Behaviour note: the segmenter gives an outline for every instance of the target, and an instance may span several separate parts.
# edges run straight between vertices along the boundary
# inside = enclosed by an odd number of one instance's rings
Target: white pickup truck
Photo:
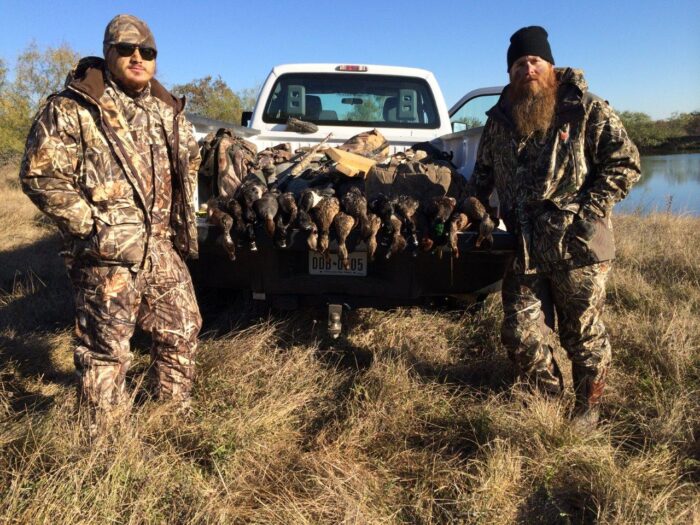
[[[462,176],[469,177],[473,169],[476,150],[488,109],[496,102],[502,88],[484,88],[470,92],[449,110],[434,75],[423,69],[390,66],[343,64],[289,64],[274,67],[262,86],[253,112],[244,115],[244,126],[233,127],[236,132],[255,144],[259,150],[285,142],[296,148],[315,145],[332,133],[329,143],[338,145],[360,132],[375,128],[386,138],[393,152],[403,150],[417,143],[429,141],[440,150],[452,153],[452,161]],[[512,256],[513,240],[508,233],[496,230],[494,245],[488,250],[475,249],[473,232],[460,233],[460,259],[423,253],[416,257],[407,255],[365,264],[361,270],[319,272],[301,237],[295,242],[293,236],[286,249],[275,248],[271,242],[253,254],[242,249],[236,261],[230,262],[217,242],[219,233],[201,218],[199,225],[200,259],[193,264],[193,274],[202,284],[251,290],[254,298],[270,300],[284,298],[283,304],[292,305],[308,302],[343,303],[353,305],[416,304],[431,296],[478,294],[494,289]],[[311,133],[289,131],[286,124],[289,116],[314,123],[319,129]],[[194,116],[192,120],[199,137],[222,126]],[[364,243],[351,237],[348,244],[359,254],[366,250]]]
[[[287,64],[274,67],[263,84],[253,111],[244,113],[242,126],[189,115],[195,126],[197,140],[220,127],[233,127],[237,133],[254,143],[260,150],[283,142],[290,143],[293,149],[315,145],[331,133],[330,145],[339,145],[360,131],[375,128],[390,142],[392,153],[400,151],[420,142],[437,140],[436,145],[454,154],[453,162],[463,176],[469,177],[474,165],[476,150],[487,110],[498,100],[502,87],[489,87],[470,91],[448,110],[441,90],[433,74],[426,70],[416,68],[376,65],[318,64]],[[307,134],[287,130],[286,122],[289,115],[317,124],[318,131]]]

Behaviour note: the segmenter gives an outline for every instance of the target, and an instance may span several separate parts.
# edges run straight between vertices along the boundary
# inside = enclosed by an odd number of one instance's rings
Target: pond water
[[[642,178],[632,189],[627,198],[615,206],[615,213],[627,213],[636,212],[647,213],[655,211],[669,211],[673,213],[700,216],[700,153],[647,156],[642,157]]]

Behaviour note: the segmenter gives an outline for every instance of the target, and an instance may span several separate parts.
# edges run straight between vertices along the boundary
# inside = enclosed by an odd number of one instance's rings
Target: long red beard
[[[555,111],[557,90],[558,86],[553,68],[548,76],[539,86],[528,83],[511,84],[510,95],[510,100],[512,104],[512,117],[517,130],[521,136],[527,136],[533,133],[541,135],[547,131],[552,123]]]

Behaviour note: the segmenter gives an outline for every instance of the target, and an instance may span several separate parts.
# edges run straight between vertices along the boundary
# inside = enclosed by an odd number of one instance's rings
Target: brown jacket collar
[[[105,90],[105,77],[104,73],[105,63],[104,59],[98,57],[90,56],[80,60],[74,68],[68,75],[66,79],[65,85],[89,96],[95,101],[99,101]],[[176,115],[184,108],[185,102],[184,97],[180,98],[176,97],[167,90],[154,78],[151,81],[151,95],[172,107]]]

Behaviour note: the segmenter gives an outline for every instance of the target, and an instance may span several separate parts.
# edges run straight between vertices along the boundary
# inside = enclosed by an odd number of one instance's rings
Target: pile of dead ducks
[[[328,257],[331,236],[337,241],[339,261],[345,269],[349,268],[347,239],[353,231],[365,244],[370,262],[379,256],[388,259],[403,251],[416,255],[421,251],[442,254],[444,247],[449,246],[453,257],[459,257],[457,234],[472,228],[477,232],[476,247],[488,247],[493,241],[492,232],[495,226],[484,205],[473,196],[438,194],[428,196],[397,194],[389,189],[385,192],[367,192],[374,169],[351,176],[326,153],[325,141],[313,147],[292,153],[288,144],[282,144],[253,155],[241,156],[234,142],[233,151],[228,150],[228,159],[238,165],[220,167],[219,172],[225,174],[214,181],[220,189],[203,207],[210,223],[220,228],[222,244],[231,260],[235,260],[238,248],[245,247],[254,253],[258,249],[256,236],[263,232],[281,249],[288,247],[291,231],[298,230],[304,236],[309,249]],[[376,161],[376,169],[385,171],[402,166],[410,171],[420,170],[435,164],[446,165],[450,162],[421,150],[410,149],[389,157],[386,141],[369,149],[362,137],[349,140],[347,150]],[[377,131],[360,134],[376,140]],[[233,178],[241,183],[230,183]]]

